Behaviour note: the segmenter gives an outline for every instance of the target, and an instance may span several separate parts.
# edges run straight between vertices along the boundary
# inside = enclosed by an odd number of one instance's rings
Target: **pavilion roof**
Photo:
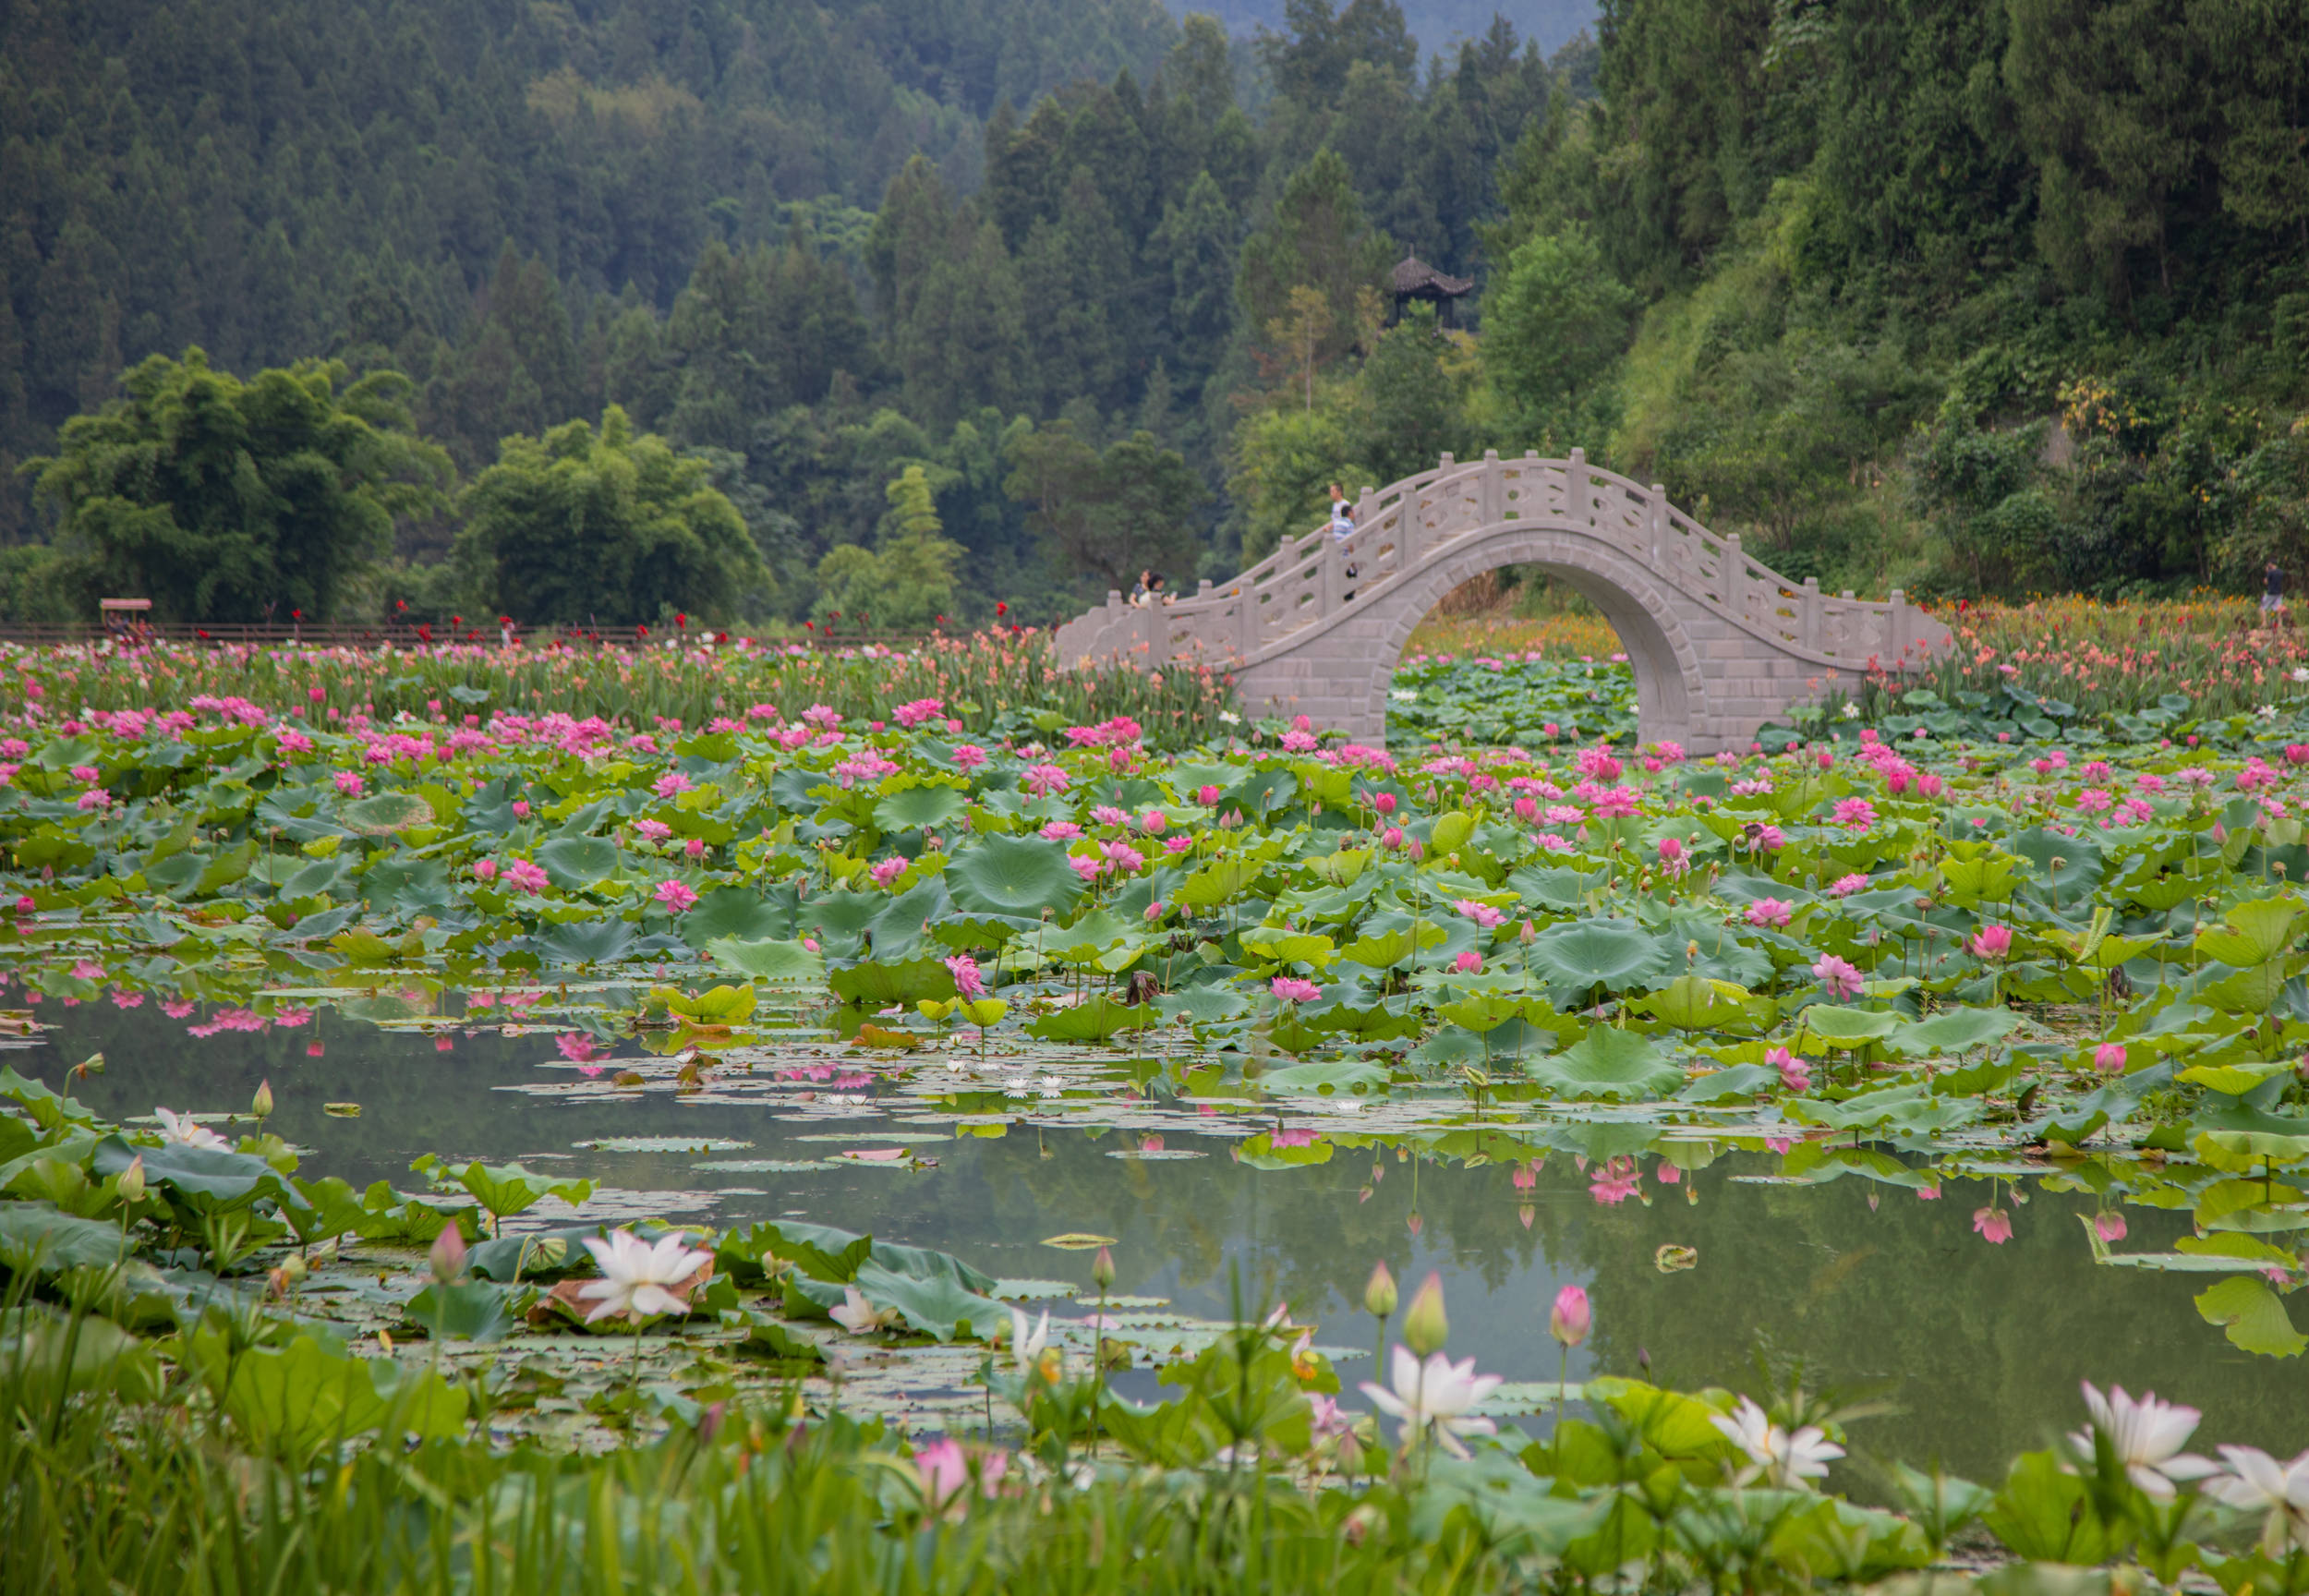
[[[1454,297],[1468,294],[1473,286],[1473,280],[1448,276],[1412,256],[1408,256],[1392,269],[1392,291],[1397,295],[1412,295],[1425,291]]]

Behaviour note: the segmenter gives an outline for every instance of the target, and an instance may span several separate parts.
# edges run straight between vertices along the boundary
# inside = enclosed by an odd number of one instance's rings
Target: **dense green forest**
[[[833,13],[779,0],[512,5],[509,0],[346,0],[337,6],[109,0],[0,11],[0,608],[19,616],[85,611],[97,589],[144,590],[181,616],[521,609],[524,620],[651,620],[669,608],[755,619],[985,620],[999,600],[1039,621],[1151,564],[1179,584],[1235,568],[1316,514],[1327,482],[1384,483],[1450,450],[1570,446],[1670,490],[1792,575],[1937,594],[2073,586],[2110,593],[2247,582],[2264,557],[2309,558],[2309,37],[2300,0],[1606,0],[1594,31],[1547,55],[1505,23],[1424,55],[1395,0],[1285,0],[1278,25],[1235,37],[1207,16],[1175,24],[1152,0],[898,0]],[[1385,323],[1384,271],[1408,251],[1480,284],[1462,332]],[[304,481],[333,469],[332,513],[307,516],[265,484]],[[540,551],[567,545],[607,573],[592,600]],[[246,466],[221,493],[186,439]],[[170,571],[234,571],[186,587]]]

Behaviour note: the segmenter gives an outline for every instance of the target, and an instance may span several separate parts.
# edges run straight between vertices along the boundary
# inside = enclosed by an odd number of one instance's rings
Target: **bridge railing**
[[[1136,657],[1150,664],[1190,657],[1243,662],[1348,609],[1378,600],[1394,584],[1466,536],[1524,521],[1586,531],[1680,590],[1790,647],[1858,670],[1873,658],[1888,663],[1904,658],[1932,624],[1919,622],[1897,589],[1885,603],[1822,594],[1814,578],[1797,584],[1747,556],[1737,533],[1718,537],[1670,503],[1664,490],[1591,466],[1577,449],[1566,460],[1486,455],[1463,464],[1445,453],[1437,467],[1358,496],[1355,532],[1340,540],[1324,528],[1285,539],[1274,552],[1222,585],[1204,580],[1196,594],[1166,606],[1131,607],[1111,589],[1106,605],[1058,629],[1057,647],[1061,660]]]

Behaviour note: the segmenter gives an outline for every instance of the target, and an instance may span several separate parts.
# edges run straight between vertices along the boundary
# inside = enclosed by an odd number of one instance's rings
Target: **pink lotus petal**
[[[908,1156],[907,1148],[895,1148],[855,1149],[846,1151],[841,1156],[861,1161],[888,1162],[901,1160]]]

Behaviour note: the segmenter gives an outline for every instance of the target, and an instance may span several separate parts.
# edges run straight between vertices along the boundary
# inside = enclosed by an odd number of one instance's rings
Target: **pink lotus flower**
[[[1070,775],[1060,767],[1046,763],[1041,763],[1029,768],[1023,778],[1024,784],[1031,796],[1041,797],[1066,790],[1070,784]]]
[[[564,1060],[575,1063],[590,1063],[598,1057],[598,1048],[594,1039],[583,1034],[574,1033],[557,1035],[555,1039],[558,1052]]]
[[[503,875],[507,885],[518,891],[533,896],[540,894],[550,881],[544,869],[531,861],[517,860],[504,867]]]
[[[1312,982],[1295,977],[1278,976],[1271,981],[1271,991],[1275,998],[1287,1002],[1301,1003],[1318,1000],[1322,996],[1322,989]]]
[[[1745,918],[1751,926],[1783,928],[1790,925],[1794,907],[1785,901],[1771,898],[1764,898],[1752,902],[1747,909]]]
[[[472,867],[472,872],[476,879],[486,883],[493,879],[499,872],[499,867],[494,861],[484,859],[476,863]]]
[[[686,884],[677,880],[669,879],[659,884],[653,895],[656,901],[671,913],[683,913],[694,907],[698,899],[697,893]]]
[[[663,840],[671,834],[671,827],[665,823],[652,818],[645,818],[636,822],[635,829],[645,840],[653,843]]]
[[[2095,1049],[2094,1059],[2097,1069],[2105,1073],[2122,1073],[2127,1065],[2127,1050],[2121,1043],[2103,1043]]]
[[[653,784],[653,792],[661,799],[672,798],[683,792],[692,791],[694,784],[688,777],[679,772],[669,771],[659,778]]]
[[[2111,1243],[2124,1240],[2129,1231],[2122,1213],[2111,1211],[2096,1215],[2092,1222],[2096,1235],[2103,1241]]]
[[[1566,1348],[1578,1346],[1586,1339],[1591,1328],[1592,1313],[1589,1298],[1583,1288],[1577,1285],[1567,1285],[1559,1290],[1551,1310],[1550,1333]]]
[[[2010,954],[2013,938],[2012,929],[2001,925],[1991,925],[1979,931],[1966,945],[1969,951],[1978,958],[1985,960],[2002,960]]]
[[[1384,831],[1379,840],[1381,847],[1390,850],[1400,848],[1404,841],[1404,834],[1400,828],[1389,827]]]
[[[986,763],[989,756],[984,749],[974,744],[966,743],[956,745],[952,752],[951,758],[955,766],[966,773]]]
[[[960,1512],[966,1505],[973,1480],[981,1495],[994,1498],[1007,1469],[1008,1455],[1000,1451],[967,1449],[949,1436],[915,1448],[913,1458],[925,1508],[937,1513]]]
[[[1783,1087],[1792,1092],[1801,1093],[1808,1091],[1811,1082],[1809,1062],[1795,1055],[1785,1047],[1774,1046],[1768,1051],[1766,1062],[1779,1070]]]
[[[1215,785],[1205,784],[1197,789],[1196,803],[1200,807],[1210,808],[1216,804],[1220,796],[1220,790]]]
[[[1464,974],[1480,973],[1485,964],[1482,956],[1473,949],[1467,949],[1458,954],[1454,961],[1454,969],[1457,973]]]
[[[1848,999],[1858,995],[1864,985],[1863,973],[1840,956],[1825,955],[1810,968],[1813,974],[1838,999]]]
[[[1630,1196],[1641,1197],[1641,1180],[1640,1167],[1633,1157],[1623,1155],[1612,1158],[1598,1168],[1590,1188],[1591,1197],[1600,1205],[1616,1205]]]
[[[876,885],[887,888],[909,868],[909,862],[901,856],[893,856],[878,862],[869,868],[868,874]]]
[[[361,796],[365,785],[363,778],[358,773],[351,771],[338,771],[333,778],[333,783],[337,792],[345,797],[355,798]]]
[[[1853,873],[1839,878],[1827,889],[1830,896],[1842,898],[1864,889],[1868,886],[1869,878],[1866,874]]]
[[[1457,913],[1474,921],[1484,929],[1493,928],[1502,923],[1503,915],[1498,909],[1473,900],[1460,900],[1452,905]]]
[[[1873,804],[1866,798],[1851,797],[1840,801],[1834,805],[1833,816],[1836,823],[1855,831],[1865,831],[1873,825],[1877,817]]]
[[[951,974],[960,996],[967,999],[973,999],[985,996],[987,989],[982,973],[973,958],[965,953],[947,958],[944,961]]]
[[[1991,1206],[1976,1211],[1973,1219],[1973,1227],[1977,1233],[1991,1244],[2001,1244],[2011,1239],[2013,1231],[2009,1214],[1999,1208]]]

